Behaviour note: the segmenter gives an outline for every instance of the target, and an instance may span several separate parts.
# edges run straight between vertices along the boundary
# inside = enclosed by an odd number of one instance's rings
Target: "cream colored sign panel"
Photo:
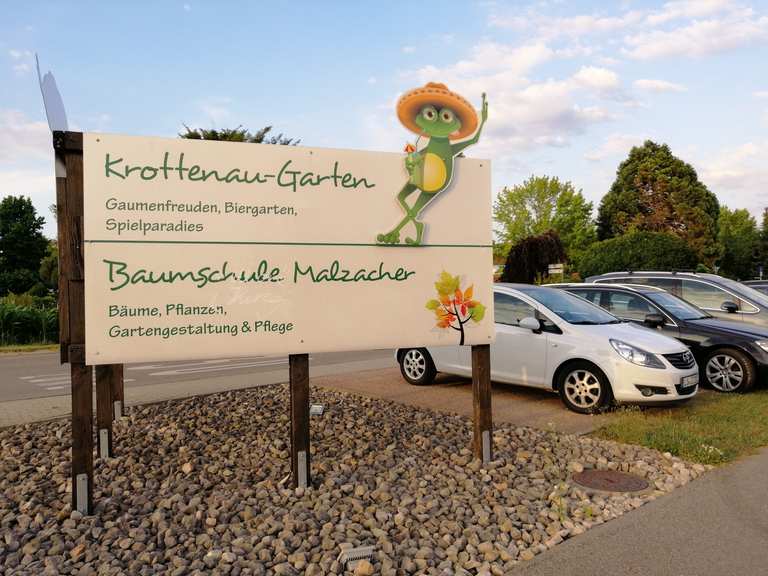
[[[95,364],[435,345],[488,343],[493,338],[490,167],[487,161],[459,158],[449,187],[430,200],[420,217],[421,237],[397,198],[408,181],[403,154],[88,134],[84,136],[86,343],[87,363]]]

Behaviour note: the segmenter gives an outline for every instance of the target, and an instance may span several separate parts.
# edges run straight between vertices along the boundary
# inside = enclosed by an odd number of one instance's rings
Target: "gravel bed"
[[[704,473],[706,468],[640,447],[521,427],[499,425],[494,432],[495,461],[482,468],[470,455],[471,422],[466,418],[320,389],[312,389],[312,401],[326,405],[325,414],[312,419],[312,488],[293,490],[280,483],[289,472],[288,387],[279,385],[132,408],[115,427],[119,458],[96,462],[95,514],[84,518],[70,507],[69,422],[62,420],[0,429],[0,574],[131,574],[311,575],[344,573],[336,558],[343,547],[375,544],[374,558],[357,566],[356,574],[499,574],[594,526],[626,513]],[[570,475],[586,467],[627,471],[647,478],[653,489],[641,494],[609,496],[588,493],[569,482]]]

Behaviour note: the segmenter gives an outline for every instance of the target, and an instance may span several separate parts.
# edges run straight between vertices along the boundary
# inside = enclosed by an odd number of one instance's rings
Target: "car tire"
[[[426,348],[412,348],[403,350],[399,357],[400,370],[403,378],[411,384],[419,386],[431,384],[434,380],[437,372],[433,361],[429,353]]]
[[[702,380],[718,392],[725,393],[745,393],[752,389],[756,380],[756,369],[753,360],[746,354],[738,350],[729,348],[721,348],[710,352],[703,363],[702,372]]]
[[[562,401],[568,409],[581,414],[592,414],[599,413],[611,404],[613,397],[610,382],[603,372],[595,365],[586,361],[576,361],[568,364],[559,370],[557,381],[557,387]]]

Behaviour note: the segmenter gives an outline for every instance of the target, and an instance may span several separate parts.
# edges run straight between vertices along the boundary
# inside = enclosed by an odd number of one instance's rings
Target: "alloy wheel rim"
[[[602,386],[599,379],[589,370],[580,369],[570,372],[564,382],[564,388],[566,396],[571,403],[578,407],[588,409],[596,406],[599,402],[602,390]]]
[[[725,392],[731,392],[737,389],[741,384],[744,378],[744,371],[741,365],[734,357],[724,354],[720,354],[712,357],[708,362],[706,366],[706,371],[707,381],[716,389]]]
[[[406,354],[403,360],[403,367],[408,377],[414,380],[418,380],[422,378],[426,371],[426,359],[423,353],[418,350],[409,350]]]

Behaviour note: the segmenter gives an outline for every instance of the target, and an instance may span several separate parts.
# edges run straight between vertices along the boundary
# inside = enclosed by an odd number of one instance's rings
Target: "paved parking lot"
[[[460,414],[469,417],[473,415],[471,379],[442,374],[438,375],[435,384],[428,386],[412,386],[401,377],[398,367],[339,375],[311,378],[312,386],[320,386],[398,402],[419,407]],[[605,417],[576,414],[566,409],[556,394],[540,390],[494,383],[492,396],[494,421],[554,430],[561,432],[582,434],[590,432],[600,425]]]

